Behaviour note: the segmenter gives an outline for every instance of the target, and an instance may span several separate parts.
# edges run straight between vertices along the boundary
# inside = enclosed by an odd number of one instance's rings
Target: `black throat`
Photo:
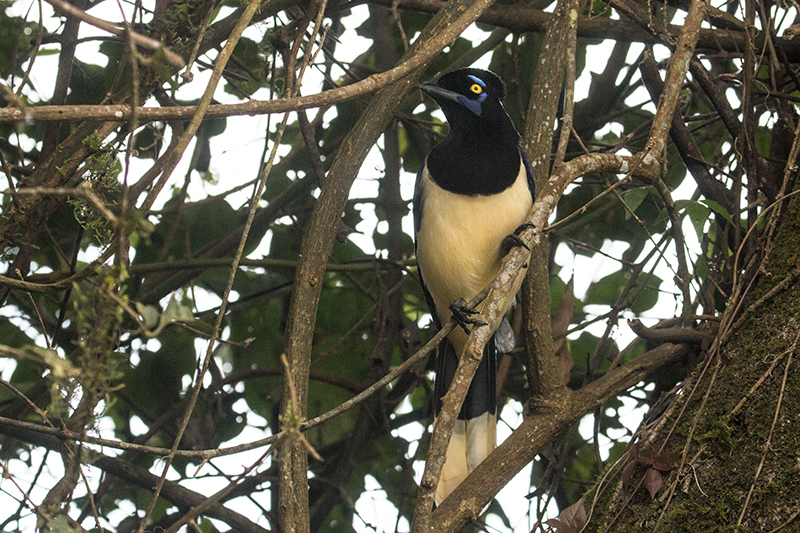
[[[432,180],[440,187],[453,193],[472,196],[497,194],[514,184],[520,169],[519,135],[505,111],[501,108],[491,110],[482,117],[461,115],[455,120],[450,120],[451,130],[444,140],[433,149],[427,158],[427,167]]]

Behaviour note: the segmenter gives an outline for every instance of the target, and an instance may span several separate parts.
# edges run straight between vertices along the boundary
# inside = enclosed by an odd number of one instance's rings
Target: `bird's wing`
[[[535,201],[536,197],[535,184],[530,161],[527,155],[520,145],[519,150],[526,172],[529,189],[532,197]]]
[[[423,196],[422,192],[423,184],[423,176],[427,163],[427,157],[416,176],[415,189],[412,204],[412,210],[414,225],[415,236],[414,243],[416,256],[417,250],[417,234],[419,233],[423,206]],[[418,274],[426,302],[433,318],[437,331],[441,328],[441,323],[439,319],[434,301],[425,283],[423,276],[422,270],[418,265]]]
[[[419,232],[420,228],[422,208],[422,194],[423,174],[427,164],[427,158],[426,158],[417,173],[415,184],[415,188],[412,203],[412,208],[415,236],[415,253],[416,251],[416,236]]]

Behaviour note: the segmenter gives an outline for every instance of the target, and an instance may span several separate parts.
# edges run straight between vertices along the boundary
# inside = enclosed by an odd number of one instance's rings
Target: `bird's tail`
[[[496,415],[497,407],[496,380],[497,352],[493,336],[487,344],[480,364],[474,376],[457,421],[448,449],[445,463],[443,467],[435,498],[437,505],[442,501],[489,455],[496,445]],[[436,415],[440,411],[443,397],[451,384],[458,362],[454,347],[446,338],[440,345],[438,353],[435,385],[436,405]]]

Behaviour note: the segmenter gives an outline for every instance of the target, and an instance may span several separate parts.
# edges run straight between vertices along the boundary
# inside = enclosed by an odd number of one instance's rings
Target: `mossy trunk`
[[[631,465],[630,454],[606,470],[604,477],[583,500],[588,513],[591,509],[590,523],[584,531],[712,532],[728,531],[745,532],[800,531],[800,382],[800,353],[795,352],[800,338],[800,292],[797,280],[800,268],[800,202],[795,199],[785,210],[767,259],[733,321],[735,328],[730,332],[719,354],[701,363],[661,419],[644,432],[637,450],[640,458],[649,449],[652,455]],[[644,474],[653,467],[653,457],[660,457],[667,466],[661,464],[654,470],[663,476],[663,486],[651,497]],[[767,250],[770,244],[759,243]],[[658,483],[649,483],[651,490]]]

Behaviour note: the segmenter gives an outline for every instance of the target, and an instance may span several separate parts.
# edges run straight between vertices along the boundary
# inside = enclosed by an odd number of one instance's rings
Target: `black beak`
[[[425,83],[420,86],[421,90],[435,101],[439,102],[442,100],[448,100],[460,103],[464,96],[459,93],[442,88],[437,85],[430,83]]]

